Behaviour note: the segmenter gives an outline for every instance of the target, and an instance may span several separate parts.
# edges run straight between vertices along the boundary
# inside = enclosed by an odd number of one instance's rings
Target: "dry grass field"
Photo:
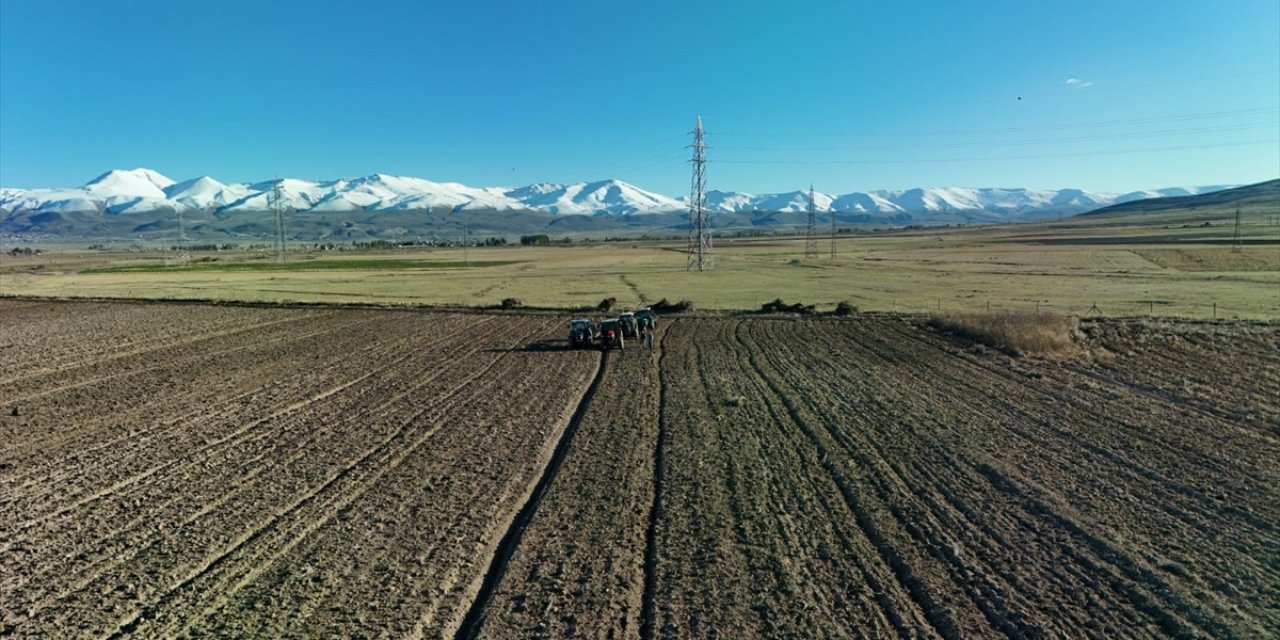
[[[690,299],[701,310],[750,310],[778,297],[828,310],[844,300],[863,310],[915,312],[1009,310],[1051,310],[1068,315],[1280,319],[1280,229],[1261,213],[1250,218],[1246,245],[1237,253],[1231,246],[1231,229],[1220,220],[1209,231],[1164,215],[1138,221],[1093,220],[841,235],[832,259],[829,242],[820,242],[820,257],[805,259],[803,239],[718,239],[713,272],[689,273],[682,243],[629,241],[538,247],[407,249],[374,254],[302,253],[292,256],[290,270],[243,270],[239,264],[267,264],[263,255],[199,253],[201,270],[165,269],[173,255],[89,252],[67,247],[31,257],[4,257],[0,267],[0,293],[8,295],[352,302],[383,304],[490,306],[512,296],[531,306],[566,308],[592,306],[607,296],[631,306],[667,299]],[[125,266],[156,267],[152,271],[103,273],[93,270]],[[350,261],[351,270],[334,269],[335,261]]]

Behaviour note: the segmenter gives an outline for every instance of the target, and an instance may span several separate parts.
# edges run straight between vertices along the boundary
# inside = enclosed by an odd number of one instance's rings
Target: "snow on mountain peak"
[[[681,210],[685,206],[678,201],[662,195],[646,191],[620,180],[608,179],[589,182],[581,182],[567,185],[542,183],[531,185],[506,192],[506,196],[522,203],[529,208],[540,209],[556,214],[627,214]]]
[[[131,197],[166,198],[164,189],[174,184],[173,180],[153,170],[141,168],[130,170],[115,169],[101,175],[86,184],[85,189],[95,194],[105,197],[120,196]]]
[[[625,215],[686,210],[687,198],[674,199],[613,178],[568,184],[536,183],[521,187],[473,187],[454,182],[437,182],[415,177],[377,173],[363,177],[321,181],[288,178],[228,185],[206,175],[177,183],[156,171],[140,168],[109,171],[78,189],[0,189],[0,207],[6,211],[104,211],[111,214],[173,209],[203,209],[263,211],[273,207],[273,191],[279,186],[282,205],[296,211],[336,212],[351,211],[394,211],[441,208],[455,210],[539,210],[558,215]],[[1112,193],[1092,193],[1077,189],[1048,190],[951,187],[857,192],[840,195],[814,193],[815,209],[904,220],[916,215],[978,221],[1020,219],[1079,212],[1138,198],[1203,193],[1228,187],[1215,186]],[[802,213],[809,207],[809,190],[754,195],[749,193],[713,190],[707,193],[706,206],[711,213],[748,212],[752,211]]]

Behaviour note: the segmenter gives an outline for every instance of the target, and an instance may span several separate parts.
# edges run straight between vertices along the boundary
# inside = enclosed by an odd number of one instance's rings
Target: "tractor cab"
[[[624,336],[628,338],[638,338],[640,333],[640,327],[635,315],[633,312],[625,312],[620,314],[618,319],[621,324]]]
[[[624,331],[622,323],[618,318],[602,320],[599,327],[601,348],[607,350],[615,347],[620,349],[624,349]]]
[[[651,331],[657,327],[657,315],[648,307],[644,307],[635,311],[634,314],[637,322],[641,328]]]
[[[570,320],[569,329],[569,342],[572,347],[577,348],[590,347],[595,340],[596,334],[596,329],[595,325],[591,320],[583,318]]]

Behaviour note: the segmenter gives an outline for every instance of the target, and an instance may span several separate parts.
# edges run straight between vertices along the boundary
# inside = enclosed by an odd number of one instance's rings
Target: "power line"
[[[579,165],[575,168],[571,166],[567,174],[571,176],[578,176],[590,173],[604,177],[629,170],[634,165],[646,165],[657,160],[677,162],[676,150],[671,146],[673,142],[685,139],[684,135],[664,138],[655,142],[615,153],[604,162],[590,165]],[[556,182],[556,178],[545,175],[529,181],[532,183],[547,182]]]
[[[792,165],[852,165],[875,164],[905,164],[996,161],[1080,157],[1097,157],[1111,155],[1242,146],[1280,143],[1280,139],[1261,140],[1162,147],[1156,147],[1118,150],[1011,156],[968,157],[948,158],[921,158],[906,160],[871,159],[863,160],[769,160],[747,159],[724,159],[709,161],[721,164]]]
[[[1136,132],[1113,133],[1104,135],[1005,141],[948,143],[934,144],[834,146],[799,147],[753,146],[717,146],[722,150],[785,151],[831,151],[864,150],[926,149],[945,148],[972,148],[1089,142],[1094,142],[1151,137],[1263,129],[1280,129],[1280,121],[1270,121],[1210,127],[1202,127]]]
[[[1036,131],[1050,131],[1083,128],[1101,128],[1134,124],[1148,124],[1194,120],[1224,118],[1249,115],[1259,115],[1280,113],[1280,105],[1236,110],[1201,112],[1123,119],[1077,122],[1015,127],[956,129],[944,130],[884,131],[871,130],[832,132],[785,133],[714,131],[715,136],[736,137],[769,138],[837,137],[880,135],[897,137],[912,136],[965,135]]]

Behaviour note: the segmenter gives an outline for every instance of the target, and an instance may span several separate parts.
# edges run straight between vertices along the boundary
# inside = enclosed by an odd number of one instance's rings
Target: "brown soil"
[[[1280,589],[1280,464],[1276,331],[1211,340],[1212,331],[1187,329],[1174,349],[1128,349],[1107,365],[1064,364],[967,351],[911,323],[879,319],[851,322],[707,321],[668,336],[664,384],[688,390],[667,396],[666,416],[685,416],[673,426],[660,530],[657,598],[660,636],[937,637],[1267,637],[1280,631],[1280,610],[1273,595]],[[1188,376],[1208,386],[1198,394],[1185,390]],[[1236,367],[1256,372],[1251,378],[1222,376]]]
[[[93,332],[77,336],[90,354],[81,363],[37,364],[0,386],[4,409],[0,480],[0,626],[23,636],[67,637],[80,635],[357,636],[374,631],[436,635],[451,634],[470,603],[476,566],[482,566],[542,466],[599,359],[595,353],[533,353],[512,349],[560,328],[560,321],[539,318],[515,323],[457,315],[219,309],[237,332],[215,324],[199,340],[158,339],[166,325],[133,318],[140,347],[99,354]],[[42,310],[1,305],[6,332],[18,345],[65,320],[77,324],[85,315],[133,315],[112,305],[51,305]],[[190,319],[200,322],[203,308],[193,308]]]
[[[475,630],[481,638],[576,637],[639,637],[645,584],[645,557],[654,490],[655,448],[658,442],[658,353],[648,351],[640,340],[628,342],[626,351],[609,353],[606,374],[583,415],[563,465],[539,506]]]
[[[1280,331],[1269,325],[1085,321],[1085,355],[1073,359],[1015,358],[952,338],[913,319],[868,317],[846,320],[666,319],[654,354],[632,341],[621,354],[560,349],[564,318],[330,309],[282,309],[0,300],[0,634],[22,637],[664,637],[1276,637],[1280,623]]]

